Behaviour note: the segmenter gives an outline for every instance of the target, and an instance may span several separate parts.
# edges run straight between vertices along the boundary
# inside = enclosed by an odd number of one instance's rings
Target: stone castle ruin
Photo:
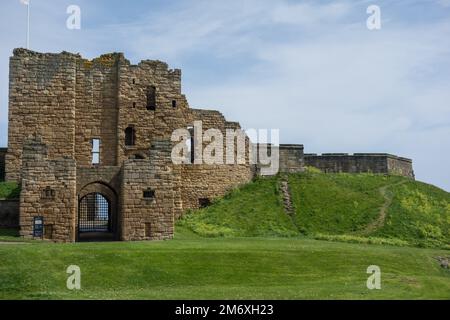
[[[43,238],[54,241],[69,242],[85,240],[94,237],[115,240],[140,240],[169,239],[173,236],[174,222],[187,210],[206,206],[213,200],[239,185],[251,181],[261,170],[260,165],[252,165],[249,155],[242,163],[224,164],[174,164],[170,156],[174,143],[171,139],[173,131],[180,128],[192,129],[195,121],[202,121],[202,130],[218,129],[225,135],[227,129],[240,130],[239,123],[227,121],[219,111],[192,109],[181,91],[181,70],[170,70],[165,62],[148,60],[133,65],[120,53],[107,54],[92,60],[83,59],[80,55],[64,52],[57,54],[39,53],[23,49],[15,49],[10,61],[9,110],[8,149],[0,149],[0,179],[18,182],[21,186],[17,218],[21,236],[33,238],[37,216],[43,219]],[[306,165],[318,167],[325,172],[367,172],[402,175],[414,178],[411,160],[386,154],[303,154],[303,145],[278,145],[279,158],[280,172],[301,172]],[[258,149],[247,137],[244,142],[249,151]],[[0,222],[5,211],[6,206],[0,201]],[[194,157],[191,144],[190,158]]]

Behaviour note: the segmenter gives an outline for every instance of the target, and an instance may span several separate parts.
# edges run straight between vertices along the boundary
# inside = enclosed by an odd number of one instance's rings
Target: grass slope
[[[215,201],[213,205],[207,208],[193,212],[178,222],[178,226],[185,226],[201,236],[211,237],[220,236],[228,237],[243,236],[276,236],[283,237],[296,236],[298,231],[293,222],[284,212],[277,185],[277,176],[264,179],[259,179],[255,182],[234,190],[223,198]]]
[[[402,177],[370,174],[325,174],[312,171],[304,173],[288,175],[288,179],[296,214],[292,218],[284,213],[283,206],[278,188],[280,177],[274,177],[259,179],[236,190],[207,208],[188,214],[177,225],[190,229],[198,235],[209,237],[220,236],[228,237],[237,236],[276,236],[287,237],[305,235],[323,239],[392,244],[450,248],[450,194],[436,187]]]
[[[293,238],[197,238],[179,228],[176,239],[171,241],[59,244],[43,243],[13,244],[0,244],[0,299],[295,299],[450,299],[450,271],[440,267],[434,257],[449,254],[442,250],[342,243]],[[67,275],[66,268],[73,263],[81,268],[81,291],[71,291],[66,288]],[[382,290],[367,290],[367,267],[373,264],[381,267]]]

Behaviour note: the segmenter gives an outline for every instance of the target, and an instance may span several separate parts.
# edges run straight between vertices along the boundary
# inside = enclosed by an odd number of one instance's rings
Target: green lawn
[[[402,247],[355,244],[321,241],[301,238],[201,238],[179,228],[176,239],[169,241],[58,244],[47,243],[0,244],[0,299],[230,299],[433,299],[450,299],[450,271],[441,268],[434,257],[448,255],[450,251]],[[71,291],[66,288],[66,268],[73,263],[81,268],[81,291]],[[366,289],[367,267],[374,264],[381,268],[381,290],[370,290]]]

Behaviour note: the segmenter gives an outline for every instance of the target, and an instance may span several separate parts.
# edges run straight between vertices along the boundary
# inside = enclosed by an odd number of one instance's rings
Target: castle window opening
[[[130,126],[125,129],[125,145],[128,146],[134,146],[136,141],[136,135],[134,127]]]
[[[155,197],[155,191],[151,189],[148,189],[143,191],[143,198],[148,199],[154,199]]]
[[[54,191],[51,187],[47,186],[42,192],[42,199],[51,200],[53,200],[55,198],[56,194],[55,189]]]
[[[199,198],[199,207],[201,208],[205,208],[211,205],[211,202],[209,198]]]
[[[92,164],[99,164],[100,162],[100,139],[92,139]]]
[[[142,160],[146,158],[141,154],[134,154],[130,155],[129,159],[131,159]]]
[[[194,163],[195,158],[194,145],[194,127],[192,126],[188,126],[187,129],[189,131],[190,135],[190,140],[189,138],[186,142],[188,153],[189,154],[191,163]]]
[[[154,86],[150,86],[147,91],[147,110],[151,110],[152,111],[156,110],[156,89]]]
[[[133,102],[133,108],[136,108],[136,102]]]
[[[172,100],[172,108],[176,108],[177,106],[177,101],[176,100]]]

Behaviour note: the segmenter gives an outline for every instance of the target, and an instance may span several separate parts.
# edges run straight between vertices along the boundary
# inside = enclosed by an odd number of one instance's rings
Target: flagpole
[[[30,5],[31,1],[28,1],[27,8],[27,36],[26,43],[27,49],[29,49],[29,45],[30,35],[29,36],[30,30]]]

